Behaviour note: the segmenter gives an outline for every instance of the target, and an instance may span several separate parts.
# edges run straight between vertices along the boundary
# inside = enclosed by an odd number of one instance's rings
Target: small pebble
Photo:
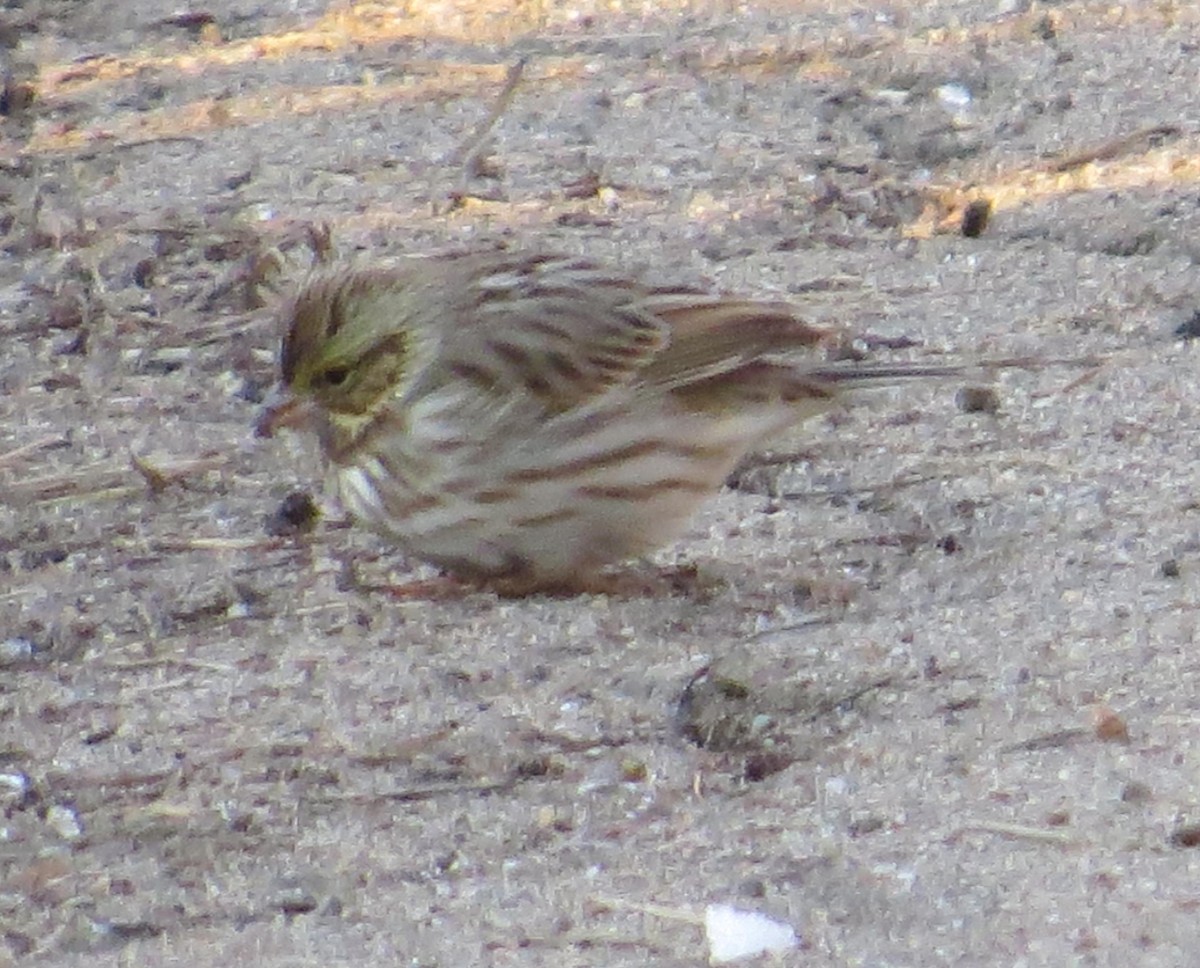
[[[31,781],[27,775],[17,772],[0,772],[0,802],[10,800],[19,802],[24,801],[31,788]]]
[[[1197,310],[1186,320],[1178,325],[1174,331],[1174,335],[1186,340],[1192,339],[1200,337],[1200,310]]]
[[[960,389],[956,395],[956,403],[960,410],[966,413],[984,413],[995,414],[1000,410],[1000,401],[999,396],[993,388],[982,386],[968,386]]]
[[[961,231],[964,237],[977,238],[985,231],[990,220],[992,208],[991,201],[987,199],[978,199],[973,201],[964,209],[961,224]]]
[[[1171,846],[1189,848],[1200,847],[1200,823],[1184,823],[1176,827],[1168,837],[1168,842]]]
[[[22,637],[13,637],[0,641],[0,668],[25,662],[32,659],[34,652],[34,647],[31,641]]]
[[[294,491],[286,496],[275,511],[264,520],[264,528],[267,534],[276,537],[284,537],[307,533],[312,531],[320,515],[319,511],[311,495],[304,491]]]
[[[46,810],[46,823],[64,840],[74,840],[79,838],[83,832],[82,824],[73,808],[60,804],[53,804]]]

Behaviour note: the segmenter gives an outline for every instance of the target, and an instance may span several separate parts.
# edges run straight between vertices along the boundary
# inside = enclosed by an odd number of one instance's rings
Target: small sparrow
[[[833,407],[848,388],[914,377],[950,375],[955,368],[830,360],[827,352],[840,338],[803,321],[791,305],[649,286],[581,258],[498,251],[418,260],[399,267],[321,269],[285,309],[280,388],[256,425],[260,436],[287,425],[315,431],[345,507],[354,517],[407,552],[461,577],[532,590],[583,588],[606,565],[649,553],[677,537],[699,505],[713,494],[742,457],[787,427]]]

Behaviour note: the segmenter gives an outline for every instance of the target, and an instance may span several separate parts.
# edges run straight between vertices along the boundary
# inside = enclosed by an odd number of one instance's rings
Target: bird
[[[316,268],[283,308],[279,381],[255,425],[258,436],[271,436],[284,426],[314,432],[342,505],[352,517],[403,551],[461,579],[525,593],[581,590],[612,566],[647,555],[678,538],[697,509],[716,493],[740,460],[788,428],[834,407],[853,389],[957,372],[955,367],[837,358],[845,334],[812,325],[788,301],[751,299],[684,286],[658,286],[589,259],[538,251],[498,250]]]

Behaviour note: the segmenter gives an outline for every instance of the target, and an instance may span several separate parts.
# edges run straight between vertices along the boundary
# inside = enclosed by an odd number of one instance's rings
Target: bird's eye
[[[324,370],[321,374],[321,381],[328,386],[337,387],[345,383],[349,375],[349,368],[344,366],[334,366]]]

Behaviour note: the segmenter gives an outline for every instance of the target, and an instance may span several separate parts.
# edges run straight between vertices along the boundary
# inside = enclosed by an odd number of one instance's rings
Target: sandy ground
[[[0,964],[697,965],[708,957],[698,917],[716,902],[791,923],[802,943],[779,960],[792,965],[1188,965],[1200,944],[1200,663],[1195,652],[1200,564],[1196,345],[1175,331],[1196,316],[1200,10],[1190,3],[818,2],[328,4],[216,0],[173,19],[159,2],[29,0],[4,12],[0,198]],[[342,520],[306,440],[253,441],[248,430],[274,374],[277,298],[303,276],[312,230],[326,225],[345,260],[505,243],[587,253],[655,277],[796,300],[818,322],[872,331],[910,360],[1024,359],[994,375],[996,409],[964,407],[955,385],[917,388],[808,426],[744,469],[658,564],[696,574],[648,598],[395,600],[379,587],[433,575]],[[292,491],[311,492],[327,512],[312,533],[281,536],[277,508]],[[983,199],[993,215],[964,234],[963,209]]]

